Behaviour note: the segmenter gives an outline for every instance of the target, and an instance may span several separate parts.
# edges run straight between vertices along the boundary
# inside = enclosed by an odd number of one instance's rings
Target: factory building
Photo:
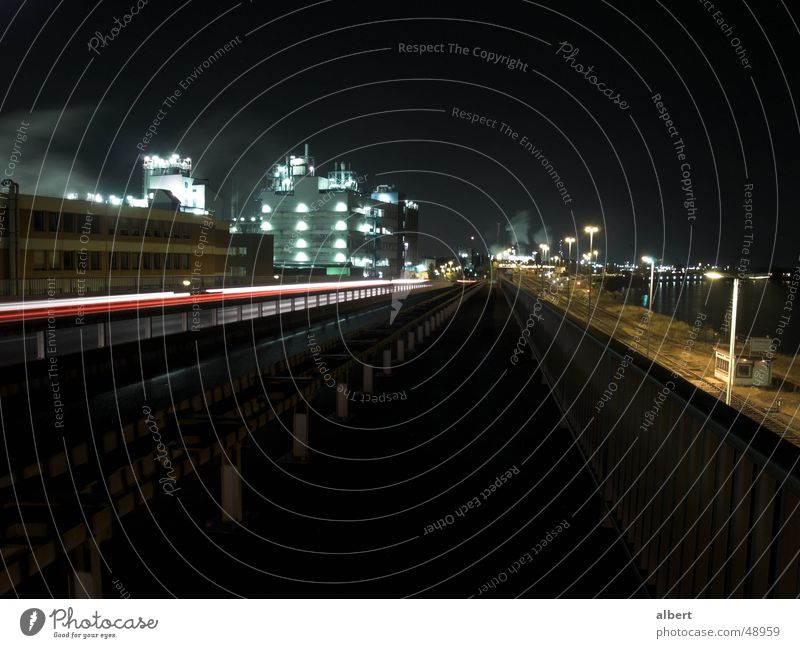
[[[174,154],[169,158],[162,158],[158,156],[144,156],[142,165],[143,169],[143,194],[150,202],[163,200],[162,196],[167,192],[179,203],[182,210],[195,212],[204,211],[206,207],[206,180],[192,178],[192,163],[190,158],[180,158],[179,154]]]
[[[272,236],[231,234],[226,219],[222,228],[208,212],[185,211],[171,202],[167,210],[152,206],[134,206],[117,201],[46,197],[20,194],[18,184],[4,181],[0,195],[0,295],[76,294],[185,289],[189,285],[199,288],[227,285],[252,285],[272,282]]]
[[[402,232],[406,224],[406,204],[381,200],[362,192],[364,181],[345,162],[335,162],[333,170],[324,177],[315,175],[314,161],[307,144],[303,155],[293,155],[273,166],[267,176],[267,183],[259,197],[259,215],[247,218],[242,217],[230,227],[233,232],[261,232],[274,236],[275,266],[289,271],[392,278],[403,276],[406,254],[406,241]]]
[[[419,211],[418,206],[415,202],[408,200],[405,194],[401,193],[392,185],[378,185],[371,195],[373,199],[385,204],[390,204],[394,206],[393,215],[395,222],[395,230],[398,234],[399,253],[401,266],[407,272],[415,264],[419,254],[418,243],[418,217]]]
[[[91,193],[69,192],[66,197],[73,200],[83,197],[92,202],[108,202],[114,206],[127,205],[133,207],[152,207],[157,209],[178,210],[199,215],[209,214],[206,196],[207,180],[192,177],[192,161],[190,157],[182,158],[175,152],[168,158],[162,158],[157,155],[142,155],[142,197],[128,195],[124,198],[113,195],[105,196],[99,193]]]

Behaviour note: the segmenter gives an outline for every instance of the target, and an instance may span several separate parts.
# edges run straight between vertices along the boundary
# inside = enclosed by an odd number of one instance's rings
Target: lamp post
[[[539,246],[541,252],[540,275],[540,279],[541,289],[544,290],[544,264],[546,260],[546,256],[549,249],[549,246],[545,243],[541,243]]]
[[[568,260],[571,260],[571,248],[576,239],[573,237],[567,237],[563,240],[568,244]]]
[[[644,256],[640,259],[651,267],[648,303],[649,312],[648,317],[648,332],[647,355],[649,359],[650,347],[650,340],[651,336],[650,331],[652,316],[652,306],[654,290],[654,274],[655,258],[648,256]]]
[[[650,279],[649,291],[648,304],[651,315],[652,313],[652,305],[654,290],[654,272],[655,258],[648,256],[643,256],[641,259],[644,264],[649,264],[651,268]]]
[[[575,241],[575,238],[571,237],[567,237],[563,240],[568,244],[568,246],[567,273],[569,270],[569,265],[571,262],[571,249],[572,245]]]
[[[541,243],[539,247],[542,253],[542,260],[543,264],[545,262],[547,258],[547,254],[549,250],[549,246],[545,243]]]
[[[738,277],[734,277],[733,282],[733,287],[732,306],[730,328],[729,353],[729,362],[727,379],[726,400],[727,405],[731,404],[732,389],[734,376],[736,367],[735,348],[736,334],[736,326],[738,299],[738,291],[739,281]],[[724,278],[724,275],[718,272],[708,272],[704,275],[711,280]]]
[[[590,238],[589,253],[590,258],[589,259],[590,266],[589,279],[589,290],[588,297],[589,307],[591,307],[591,302],[593,271],[592,259],[593,241],[593,234],[599,232],[599,227],[595,226],[584,226],[584,232],[589,234]]]

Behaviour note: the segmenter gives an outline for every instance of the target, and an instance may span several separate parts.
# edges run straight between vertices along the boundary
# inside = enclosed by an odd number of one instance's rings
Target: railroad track
[[[10,445],[34,436],[34,429],[18,429],[13,439],[4,428],[6,463],[0,470],[0,565],[0,595],[8,595],[14,588],[78,547],[90,547],[110,538],[114,523],[156,497],[166,502],[162,466],[154,460],[156,435],[168,449],[172,473],[177,483],[227,454],[251,435],[264,433],[269,423],[304,401],[311,401],[329,378],[340,379],[358,361],[376,362],[380,351],[415,328],[430,315],[473,293],[474,288],[467,292],[449,290],[405,307],[390,328],[372,326],[350,334],[346,344],[339,338],[321,343],[274,364],[232,378],[222,383],[206,384],[202,393],[177,399],[173,406],[144,413],[136,408],[121,413],[117,422],[93,421],[84,413],[87,424],[83,436],[71,435],[36,448],[14,452]],[[316,360],[324,356],[328,370],[323,379]],[[14,415],[7,401],[3,412],[6,422]]]

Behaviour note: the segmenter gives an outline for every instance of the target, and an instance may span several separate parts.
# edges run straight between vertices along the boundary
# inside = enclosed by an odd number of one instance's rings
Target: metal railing
[[[369,299],[399,291],[416,290],[431,285],[427,283],[411,284],[396,284],[360,289],[348,289],[344,282],[341,289],[312,294],[283,296],[267,296],[243,300],[239,304],[217,306],[204,302],[197,305],[190,304],[182,312],[160,313],[155,309],[134,311],[129,319],[105,319],[91,323],[76,323],[72,326],[60,324],[56,336],[58,355],[103,348],[112,344],[121,344],[175,334],[199,331],[218,326],[227,325],[352,301]],[[23,361],[17,350],[23,349],[27,361],[43,360],[48,353],[47,319],[29,321],[22,335],[16,331],[0,338],[0,366],[8,366]]]

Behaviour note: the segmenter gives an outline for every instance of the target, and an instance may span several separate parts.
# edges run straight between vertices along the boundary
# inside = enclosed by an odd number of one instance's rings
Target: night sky
[[[591,1],[460,3],[327,1],[311,3],[235,2],[149,2],[127,19],[137,1],[105,2],[3,1],[2,51],[4,83],[0,128],[6,177],[18,127],[28,121],[27,140],[19,144],[13,176],[25,194],[62,195],[69,191],[140,194],[139,147],[155,119],[160,122],[144,153],[167,155],[175,151],[196,161],[195,174],[221,193],[216,214],[228,219],[232,195],[237,194],[240,213],[249,216],[268,167],[309,140],[321,175],[338,159],[369,175],[368,184],[393,183],[421,205],[421,252],[441,255],[475,236],[477,247],[499,243],[550,243],[591,223],[602,227],[594,245],[608,260],[625,261],[651,253],[671,263],[737,262],[746,246],[752,265],[795,266],[800,253],[797,184],[800,129],[796,107],[798,11],[791,3],[719,2]],[[567,205],[538,157],[523,147],[526,140],[553,165],[570,197]],[[675,127],[672,136],[653,99],[659,93]],[[753,183],[751,221],[743,208],[745,183]],[[452,116],[454,108],[484,117],[483,124]],[[437,46],[424,53],[400,52],[401,46]],[[214,52],[228,43],[230,51],[213,61]],[[504,122],[517,134],[516,139],[500,128]],[[180,88],[180,98],[164,104]],[[680,139],[685,160],[677,158]],[[457,54],[450,44],[469,49]],[[589,244],[581,233],[581,252]]]

